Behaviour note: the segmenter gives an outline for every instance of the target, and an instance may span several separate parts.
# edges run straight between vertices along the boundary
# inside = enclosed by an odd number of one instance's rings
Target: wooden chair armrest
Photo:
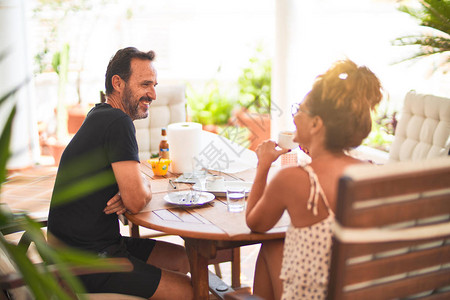
[[[18,232],[23,231],[23,223],[15,222],[13,222],[6,225],[1,228],[0,229],[1,234],[6,235]],[[46,215],[45,217],[35,218],[33,218],[34,221],[38,223],[41,227],[46,227],[48,222]]]
[[[129,260],[125,258],[105,258],[104,261],[108,262],[108,266],[103,267],[95,266],[73,266],[69,268],[72,274],[77,275],[84,275],[100,273],[119,272],[129,272],[133,270],[133,266]],[[17,272],[14,272],[3,275],[0,275],[0,288],[6,290],[16,288],[25,285],[25,283],[21,274]],[[57,277],[60,278],[56,265],[50,265],[46,267],[49,271]],[[43,269],[43,264],[37,264],[37,269]],[[112,269],[112,265],[114,265],[114,269]]]
[[[262,300],[264,299],[258,296],[249,294],[247,291],[248,290],[242,289],[244,290],[238,290],[231,292],[225,294],[224,299],[227,300]]]

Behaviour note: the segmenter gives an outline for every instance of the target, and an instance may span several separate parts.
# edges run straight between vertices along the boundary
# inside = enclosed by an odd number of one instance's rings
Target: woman
[[[346,154],[346,150],[359,146],[371,130],[371,117],[370,113],[382,98],[380,80],[367,68],[358,66],[350,60],[336,62],[327,72],[318,77],[302,103],[293,106],[293,116],[297,131],[294,139],[301,147],[309,152],[311,163],[306,166],[291,167],[280,170],[268,184],[267,175],[272,162],[288,150],[277,150],[275,141],[264,141],[256,150],[258,161],[257,171],[251,192],[248,198],[246,213],[247,224],[253,231],[264,232],[272,228],[280,218],[286,209],[292,221],[286,234],[284,246],[282,241],[266,243],[261,247],[255,270],[254,293],[267,299],[325,299],[330,262],[331,240],[331,225],[334,220],[338,180],[346,167],[362,162]]]

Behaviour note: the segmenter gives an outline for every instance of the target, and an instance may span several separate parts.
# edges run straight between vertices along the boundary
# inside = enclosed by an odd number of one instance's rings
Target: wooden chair
[[[339,182],[338,203],[336,214],[336,224],[333,242],[330,278],[328,289],[328,299],[338,300],[365,299],[426,299],[430,300],[450,299],[450,158],[439,158],[420,162],[400,162],[381,166],[367,165],[349,168]],[[245,293],[232,292],[225,295],[225,299],[232,300],[262,299]]]
[[[15,266],[8,255],[0,248],[0,299],[3,300],[17,299],[24,300],[33,299],[33,297],[28,289],[22,276],[15,268]],[[85,299],[90,300],[143,300],[143,298],[115,293],[88,293],[84,294],[72,295],[76,299],[81,296]],[[0,230],[0,238],[4,240],[6,235],[17,233],[22,233],[17,245],[22,245],[27,249],[33,241],[31,240],[26,231],[25,233],[20,225],[15,224],[10,226],[3,226]],[[91,274],[101,272],[111,272],[111,268],[105,269],[93,269],[92,267],[86,268],[75,266],[71,270],[73,274],[78,275]],[[130,262],[121,258],[107,259],[117,266],[123,271],[132,271],[132,266]],[[47,218],[42,218],[37,220],[34,220],[44,227],[47,225]],[[58,271],[51,266],[47,266],[54,274],[58,279]]]
[[[416,298],[427,299],[450,299],[450,158],[441,158],[426,161],[393,163],[382,166],[359,166],[348,169],[340,180],[336,216],[336,225],[333,243],[330,278],[328,290],[328,298],[337,300],[344,299],[408,299]]]

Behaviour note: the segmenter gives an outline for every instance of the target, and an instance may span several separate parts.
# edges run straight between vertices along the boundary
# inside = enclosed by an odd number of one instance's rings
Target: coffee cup
[[[222,176],[208,176],[207,175],[205,184],[207,190],[216,191],[224,190],[225,188],[225,184],[224,177]]]
[[[295,131],[281,131],[278,136],[278,146],[285,149],[293,149],[299,146],[299,144],[293,141],[293,140],[295,136]]]

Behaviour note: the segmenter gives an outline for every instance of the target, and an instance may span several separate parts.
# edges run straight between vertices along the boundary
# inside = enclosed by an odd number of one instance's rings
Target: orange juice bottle
[[[159,145],[159,157],[167,159],[169,159],[169,145],[167,141],[167,137],[166,128],[162,128],[161,132],[162,138]]]

